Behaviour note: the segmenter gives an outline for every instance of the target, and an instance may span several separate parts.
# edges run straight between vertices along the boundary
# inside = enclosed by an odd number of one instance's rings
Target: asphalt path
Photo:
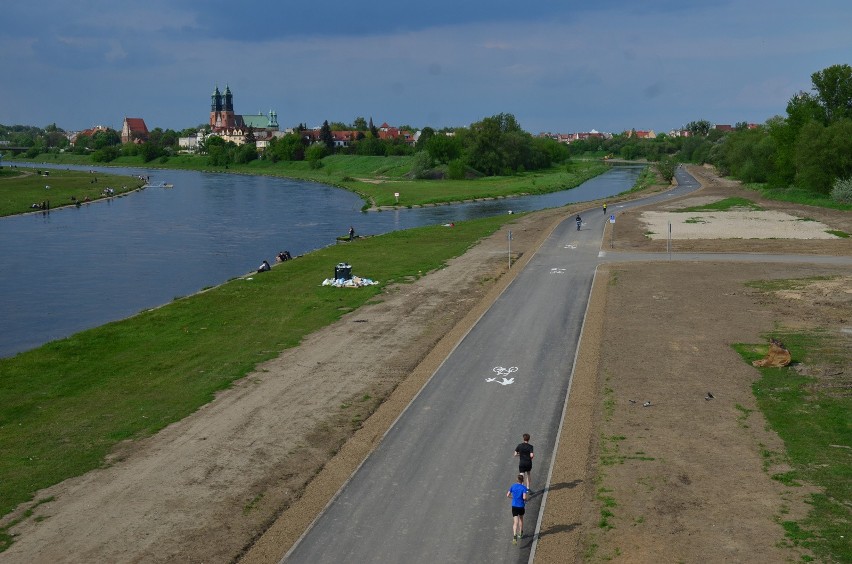
[[[533,554],[540,512],[548,491],[570,484],[546,484],[571,384],[573,368],[597,265],[608,260],[667,260],[669,254],[608,254],[601,240],[605,223],[625,209],[678,196],[699,188],[698,182],[684,171],[677,170],[678,187],[637,201],[612,206],[605,214],[600,208],[584,211],[582,229],[578,231],[573,218],[560,223],[531,260],[458,345],[315,522],[283,559],[287,562],[311,563],[484,562],[493,563],[528,562]],[[510,502],[505,493],[517,477],[518,465],[513,453],[523,433],[530,433],[535,450],[531,485],[534,493],[527,505],[523,538],[517,546],[512,545]],[[742,259],[754,260],[755,254]]]

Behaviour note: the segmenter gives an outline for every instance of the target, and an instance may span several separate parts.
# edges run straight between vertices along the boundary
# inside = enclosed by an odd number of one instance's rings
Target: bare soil
[[[850,311],[850,269],[779,264],[633,263],[602,266],[595,286],[543,518],[536,562],[560,562],[614,557],[623,561],[730,560],[776,561],[795,558],[791,550],[777,547],[784,533],[774,519],[783,509],[789,519],[804,513],[806,489],[794,492],[772,480],[760,453],[784,448],[756,411],[749,386],[758,374],[731,351],[731,342],[758,342],[779,323],[793,318],[800,324],[838,328],[851,321],[830,312]],[[443,268],[411,283],[389,287],[379,299],[308,337],[301,345],[262,365],[193,415],[150,438],[120,445],[105,467],[39,492],[37,499],[50,499],[12,529],[17,541],[0,558],[9,562],[123,561],[128,562],[279,561],[381,437],[468,328],[479,318],[559,222],[593,203],[524,215],[511,227],[516,264],[508,271],[504,228]],[[674,251],[852,254],[850,239],[679,239]],[[703,186],[700,198],[746,197],[767,208],[818,221],[833,229],[852,233],[852,214],[766,201],[703,168],[692,167]],[[766,302],[742,285],[745,280],[845,274],[827,294],[838,300],[825,307],[825,292],[813,291]],[[622,214],[613,238],[615,250],[665,251],[667,242],[646,237],[647,226],[638,211]],[[599,528],[601,486],[615,502],[612,531]],[[28,504],[3,520],[21,516]]]

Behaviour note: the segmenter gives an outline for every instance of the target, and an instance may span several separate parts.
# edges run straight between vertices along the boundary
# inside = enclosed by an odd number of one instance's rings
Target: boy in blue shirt
[[[512,485],[506,495],[512,499],[513,533],[513,539],[512,543],[516,545],[518,541],[523,535],[523,518],[525,511],[525,503],[527,499],[527,494],[529,490],[524,484],[524,474],[518,474],[517,483]]]

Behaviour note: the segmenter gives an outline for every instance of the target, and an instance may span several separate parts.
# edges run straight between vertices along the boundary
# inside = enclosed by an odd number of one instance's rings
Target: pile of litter
[[[350,279],[338,278],[339,279],[332,278],[326,279],[322,282],[322,286],[344,287],[349,288],[355,288],[373,285],[377,285],[379,283],[371,279],[354,276]]]

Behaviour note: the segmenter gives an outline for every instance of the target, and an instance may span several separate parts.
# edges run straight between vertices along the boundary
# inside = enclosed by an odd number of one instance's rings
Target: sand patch
[[[826,232],[831,228],[821,222],[794,216],[784,212],[768,210],[764,211],[709,211],[676,213],[672,212],[647,211],[642,213],[640,219],[646,226],[646,235],[652,239],[667,239],[669,224],[671,224],[671,239],[839,239],[836,235]]]

